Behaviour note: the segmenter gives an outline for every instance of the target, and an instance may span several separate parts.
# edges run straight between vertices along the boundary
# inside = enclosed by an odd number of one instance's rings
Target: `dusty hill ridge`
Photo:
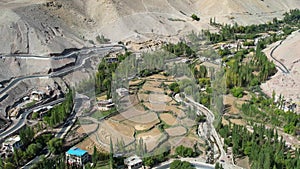
[[[12,1],[4,0],[0,0],[0,33],[2,37],[0,41],[1,48],[0,53],[20,53],[47,54],[51,52],[59,52],[66,48],[77,47],[90,46],[97,42],[96,38],[99,34],[103,34],[114,42],[126,39],[137,41],[147,40],[153,38],[153,34],[163,37],[177,37],[192,30],[198,30],[210,28],[208,24],[210,18],[215,17],[218,22],[225,23],[232,23],[237,22],[241,24],[248,24],[265,22],[275,17],[281,17],[283,13],[291,9],[300,8],[300,0],[250,0],[246,1],[242,0],[208,0],[67,0],[18,0]],[[193,21],[189,16],[194,13],[201,18],[200,22]]]

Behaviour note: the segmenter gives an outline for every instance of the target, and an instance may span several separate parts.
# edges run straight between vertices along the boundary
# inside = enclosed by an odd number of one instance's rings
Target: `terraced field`
[[[110,138],[114,145],[119,144],[120,140],[124,143],[124,147],[129,150],[134,149],[134,145],[137,145],[141,139],[147,150],[147,152],[152,152],[156,149],[162,147],[162,146],[175,147],[180,144],[183,144],[187,146],[193,146],[196,137],[200,141],[195,132],[190,132],[196,125],[195,121],[191,119],[188,119],[185,113],[185,108],[178,104],[168,93],[172,93],[167,86],[161,85],[162,82],[169,83],[176,81],[171,77],[166,76],[158,74],[130,82],[130,95],[123,98],[126,102],[126,103],[122,110],[117,114],[107,119],[100,123],[98,131],[96,133],[96,140],[100,143],[105,145],[106,149],[109,149]]]

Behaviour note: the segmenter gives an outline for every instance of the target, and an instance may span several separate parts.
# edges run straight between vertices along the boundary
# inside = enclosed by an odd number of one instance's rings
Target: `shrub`
[[[243,92],[243,88],[239,87],[235,87],[231,89],[231,93],[232,93],[234,97],[241,98],[242,98],[244,93]]]
[[[196,14],[192,14],[191,17],[193,20],[199,21],[200,19]]]
[[[195,167],[190,163],[186,161],[174,160],[176,161],[173,161],[170,165],[170,169],[194,169]]]
[[[176,154],[177,154],[182,157],[194,157],[198,155],[192,150],[194,149],[187,147],[181,145],[179,146],[175,149]]]

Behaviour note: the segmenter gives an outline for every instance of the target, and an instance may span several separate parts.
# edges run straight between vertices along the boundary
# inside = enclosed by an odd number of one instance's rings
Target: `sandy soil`
[[[166,123],[166,124],[170,125],[174,125],[178,124],[177,120],[172,114],[168,113],[161,113],[160,115],[160,119]]]
[[[181,126],[176,126],[178,127],[174,127],[166,129],[166,133],[167,132],[169,136],[173,137],[177,136],[181,136],[185,134],[186,134],[187,131],[186,128],[185,128]]]
[[[182,145],[184,146],[193,148],[193,146],[198,140],[192,138],[186,137],[176,137],[169,139],[170,144],[171,142],[172,147],[178,147],[176,146]]]
[[[51,69],[55,69],[60,68],[68,64],[76,62],[74,58],[69,58],[58,60],[43,59],[23,58],[19,58],[7,57],[0,60],[0,68],[1,66],[0,73],[0,82],[6,80],[8,80],[13,77],[21,77],[30,75],[35,74],[43,74],[41,75],[47,74],[50,70]]]
[[[225,0],[221,2],[214,0],[158,0],[154,1],[136,0],[125,1],[121,0],[71,0],[67,1],[63,0],[26,0],[14,1],[0,0],[0,6],[1,10],[0,15],[0,32],[3,37],[0,41],[1,48],[0,53],[16,53],[21,52],[27,53],[46,54],[50,52],[59,52],[66,48],[76,47],[80,48],[84,46],[92,46],[91,41],[98,43],[96,38],[100,33],[117,43],[119,40],[128,41],[142,42],[152,39],[159,39],[165,41],[176,41],[181,36],[193,30],[200,32],[203,29],[212,29],[208,24],[210,18],[216,17],[217,22],[226,23],[232,23],[236,22],[242,24],[260,23],[271,20],[275,17],[281,17],[283,13],[290,9],[299,8],[300,4],[298,0],[267,1],[253,0],[246,1],[238,0]],[[199,22],[193,21],[190,16],[194,13],[201,17]]]
[[[106,120],[99,125],[99,129],[96,134],[97,139],[96,140],[101,144],[107,146],[110,144],[110,138],[111,138],[114,145],[117,141],[118,140],[124,140],[126,146],[127,145],[135,140],[134,139],[133,134],[134,136],[134,129],[131,127],[130,126],[119,123],[114,122],[110,120]]]
[[[161,104],[152,103],[146,102],[148,103],[144,103],[145,106],[149,108],[149,109],[153,111],[160,112],[167,111],[167,108],[166,110],[167,105],[163,103]]]
[[[148,77],[144,78],[148,80],[162,81],[167,83],[168,81],[171,82],[169,81],[173,82],[174,80],[175,79],[169,76],[165,76],[162,74],[156,74],[152,75]]]
[[[156,114],[157,113],[150,112],[149,113],[142,115],[131,118],[123,122],[124,124],[132,126],[137,130],[146,130],[152,127],[156,124],[159,123],[159,120]]]
[[[175,114],[176,114],[178,118],[182,118],[187,116],[186,115],[183,110],[179,108],[176,106],[169,106],[168,104],[167,109],[167,111],[171,111]]]
[[[289,73],[284,73],[280,70],[269,80],[265,83],[261,85],[262,90],[271,97],[274,90],[278,98],[281,93],[288,102],[290,99],[298,105],[298,112],[300,112],[300,80],[299,82],[300,76],[300,47],[299,49],[300,43],[300,32],[295,32],[291,35],[274,51],[273,56],[285,65],[289,71]],[[271,45],[264,51],[270,59],[273,60],[270,56],[270,52],[278,43]],[[279,62],[274,61],[275,65],[279,65]]]
[[[231,123],[233,124],[245,126],[246,124],[246,122],[244,120],[240,119],[230,119]]]
[[[149,100],[149,94],[142,93],[142,91],[138,92],[138,98],[141,102],[142,101],[148,102]]]
[[[80,134],[93,132],[94,131],[97,129],[98,125],[99,124],[91,124],[87,125],[80,125],[82,126],[78,128],[76,132],[80,133]]]
[[[234,96],[230,95],[226,95],[225,94],[223,102],[225,106],[226,105],[230,106],[227,111],[229,112],[227,113],[237,114],[239,113],[239,109],[235,106],[236,99],[237,100]]]
[[[148,81],[143,85],[142,89],[145,91],[149,91],[158,93],[162,93],[165,91],[161,88],[159,88],[159,85],[162,83],[160,82]]]
[[[155,149],[161,142],[162,140],[163,142],[164,134],[160,132],[157,128],[155,128],[147,132],[139,134],[138,136],[137,134],[137,139],[138,139],[142,138],[147,147],[147,151],[149,151],[149,152]]]
[[[140,106],[135,106],[133,107],[132,107],[125,111],[120,112],[119,114],[123,116],[124,118],[128,119],[138,116],[143,115],[149,113],[143,109],[142,110],[139,108],[138,107]]]
[[[188,127],[192,127],[192,126],[196,125],[196,124],[195,120],[189,119],[190,118],[185,118],[181,120],[181,124],[184,126]]]
[[[95,142],[93,138],[91,137],[89,138],[88,138],[81,142],[76,145],[76,147],[80,148],[81,149],[85,150],[89,152],[89,154],[93,154],[93,150],[94,146],[98,147],[100,146],[96,143]]]
[[[149,94],[149,102],[152,103],[156,103],[160,104],[159,103],[161,104],[166,103],[172,101],[172,98],[167,95],[163,94]]]
[[[244,168],[245,169],[250,169],[249,162],[250,164],[249,159],[248,157],[244,157],[244,158],[241,159],[241,158],[236,159],[236,165]]]
[[[134,80],[136,81],[131,80],[130,82],[129,80],[129,86],[133,86],[137,85],[143,81],[141,80]]]

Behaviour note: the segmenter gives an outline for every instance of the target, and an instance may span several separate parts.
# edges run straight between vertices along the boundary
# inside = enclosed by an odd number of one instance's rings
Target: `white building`
[[[66,154],[66,160],[68,164],[72,165],[76,165],[81,166],[85,164],[85,163],[89,161],[89,155],[87,151],[83,150],[80,149],[76,147],[73,147],[67,151]]]
[[[117,94],[121,97],[127,96],[129,94],[129,90],[125,88],[120,88],[116,89]]]
[[[11,137],[9,138],[2,143],[2,149],[6,150],[4,151],[9,151],[13,152],[17,149],[21,148],[22,144],[21,140],[19,135],[15,135],[17,136]]]
[[[43,99],[45,96],[45,92],[39,91],[35,91],[31,92],[31,100],[39,101]]]
[[[143,167],[143,163],[141,158],[135,155],[130,157],[129,157],[124,160],[125,168],[130,169],[138,169]]]
[[[107,111],[113,108],[115,105],[112,101],[111,99],[107,100],[102,100],[98,101],[97,106],[98,104],[98,109],[102,111]]]

